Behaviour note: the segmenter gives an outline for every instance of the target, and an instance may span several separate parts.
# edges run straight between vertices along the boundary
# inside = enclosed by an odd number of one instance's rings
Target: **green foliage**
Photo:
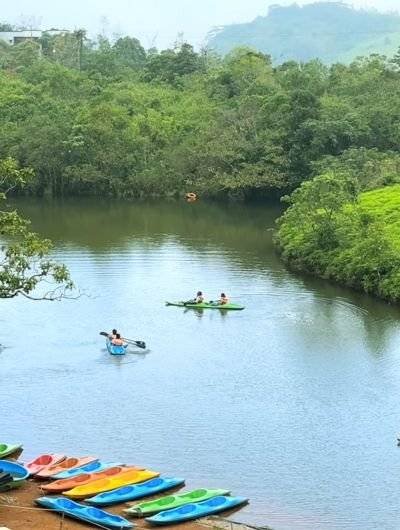
[[[382,14],[372,10],[358,10],[341,2],[318,2],[300,7],[295,3],[286,7],[274,5],[269,8],[268,16],[259,16],[252,22],[225,26],[210,33],[208,43],[209,47],[224,55],[239,46],[249,46],[271,55],[275,64],[281,64],[288,60],[307,61],[317,58],[328,64],[339,62],[351,63],[356,57],[379,53],[391,56],[400,44],[400,16],[394,13]]]
[[[290,197],[290,206],[280,220],[277,241],[283,259],[296,270],[315,274],[381,297],[393,302],[400,302],[400,184],[364,193],[357,197],[357,179],[348,175],[331,173],[318,176],[311,181],[302,184]]]
[[[57,300],[63,298],[73,287],[67,268],[48,258],[52,248],[51,242],[46,239],[42,239],[36,234],[29,230],[29,222],[21,218],[16,211],[5,209],[0,212],[0,232],[2,240],[6,239],[8,242],[1,245],[0,278],[0,298],[11,298],[21,295],[31,299],[40,300]],[[11,159],[0,160],[0,184],[3,191],[0,195],[0,200],[4,202],[6,198],[6,192],[18,186],[23,186],[27,180],[33,177],[32,171],[28,169],[20,169],[15,161]],[[46,285],[46,290],[40,289],[43,283]]]
[[[103,37],[93,41],[87,38],[85,29],[61,35],[43,34],[40,51],[37,43],[27,42],[13,46],[0,46],[0,158],[13,157],[23,166],[33,167],[35,175],[23,192],[41,195],[92,194],[123,197],[168,196],[193,191],[206,196],[245,199],[273,198],[288,193],[317,174],[326,172],[343,173],[358,178],[362,190],[397,182],[400,135],[400,71],[396,61],[377,56],[359,59],[348,66],[337,64],[329,67],[316,60],[305,63],[287,62],[277,67],[273,67],[270,56],[244,47],[233,50],[222,59],[207,51],[196,52],[190,44],[182,43],[163,51],[145,50],[136,38],[122,37],[113,42]]]

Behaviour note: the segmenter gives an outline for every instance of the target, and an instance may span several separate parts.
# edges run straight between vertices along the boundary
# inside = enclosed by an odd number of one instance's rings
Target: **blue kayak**
[[[42,497],[35,500],[36,503],[44,508],[51,509],[58,512],[77,519],[107,528],[124,529],[132,528],[134,525],[123,517],[106,512],[95,507],[89,507],[75,502],[69,499],[62,497]]]
[[[105,506],[129,501],[145,497],[151,495],[179,486],[184,485],[185,481],[181,478],[159,477],[139,484],[125,486],[120,488],[99,494],[86,500],[87,503],[99,506]]]
[[[51,476],[51,479],[57,479],[55,480],[71,478],[86,473],[96,473],[113,467],[122,465],[119,463],[104,463],[97,460],[85,465],[81,467],[70,469]]]
[[[128,346],[127,344],[122,346],[114,345],[108,338],[106,341],[107,351],[112,355],[118,356],[121,355],[125,355],[127,350]]]
[[[5,491],[9,489],[15,488],[19,486],[29,477],[30,473],[28,469],[21,465],[11,461],[7,460],[0,460],[0,471],[11,475],[12,479],[9,483],[0,487],[0,491]]]
[[[187,504],[178,508],[161,512],[151,517],[146,518],[145,520],[154,525],[165,525],[178,523],[218,513],[225,510],[229,510],[247,503],[249,499],[242,497],[218,496],[203,502]]]

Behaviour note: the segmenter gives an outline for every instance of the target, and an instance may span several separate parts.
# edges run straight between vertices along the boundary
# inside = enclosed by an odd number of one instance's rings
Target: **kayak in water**
[[[233,303],[222,304],[215,302],[203,302],[199,303],[183,302],[166,302],[166,305],[169,306],[182,307],[196,309],[209,309],[232,310],[242,310],[246,308],[241,305]]]

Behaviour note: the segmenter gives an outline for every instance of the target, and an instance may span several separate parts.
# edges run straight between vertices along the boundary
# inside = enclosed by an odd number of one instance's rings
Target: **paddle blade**
[[[106,332],[103,331],[99,333],[102,337],[103,336],[108,337],[109,334]]]

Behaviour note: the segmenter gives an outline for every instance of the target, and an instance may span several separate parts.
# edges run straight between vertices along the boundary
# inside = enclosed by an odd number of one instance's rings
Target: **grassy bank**
[[[358,194],[352,180],[327,174],[302,185],[291,197],[290,206],[280,220],[276,241],[283,259],[292,269],[313,274],[380,297],[391,302],[400,302],[400,184]]]

